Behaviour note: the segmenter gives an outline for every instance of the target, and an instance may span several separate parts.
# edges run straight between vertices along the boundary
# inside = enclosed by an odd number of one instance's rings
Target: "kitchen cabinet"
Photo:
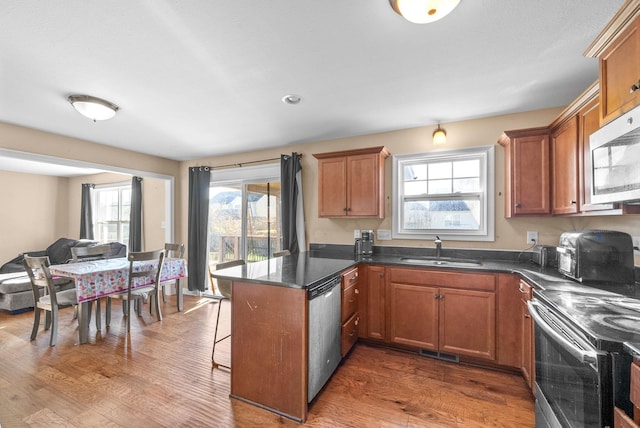
[[[606,124],[640,104],[640,13],[637,2],[628,2],[625,6],[609,23],[585,53],[586,56],[599,58],[600,106],[600,125]]]
[[[579,115],[573,115],[558,128],[552,131],[551,136],[551,140],[552,202],[552,214],[576,214],[579,210],[579,185],[578,125]]]
[[[521,333],[522,340],[521,361],[522,374],[530,389],[535,395],[535,360],[534,323],[527,306],[527,302],[532,299],[532,286],[520,279],[519,290],[521,294],[521,298],[522,334]]]
[[[385,161],[389,154],[388,150],[383,146],[372,148],[315,154],[313,156],[318,159],[318,216],[331,218],[360,217],[384,218],[385,194]]]
[[[549,133],[548,127],[509,131],[505,131],[498,142],[505,148],[505,217],[511,217],[529,215],[547,215],[551,214],[550,203],[550,166]]]
[[[520,369],[521,365],[522,333],[522,320],[520,301],[521,295],[519,289],[520,276],[515,274],[499,273],[497,276],[497,307],[499,308],[496,313],[496,329],[497,333],[496,344],[496,362],[501,365]]]
[[[640,427],[640,363],[635,359],[631,365],[630,378],[630,385],[629,398],[633,405],[633,418],[629,417],[623,410],[617,407],[614,408],[614,428],[636,428]]]
[[[495,306],[495,275],[475,272],[468,273],[439,270],[387,267],[389,277],[388,284],[389,343],[490,360],[495,360],[496,351]]]
[[[363,281],[364,287],[361,285],[361,298],[364,305],[361,323],[359,333],[361,337],[378,340],[386,340],[385,313],[385,267],[374,265],[364,265],[360,281]]]
[[[342,297],[341,316],[342,325],[341,334],[341,356],[345,357],[358,339],[359,314],[358,309],[359,290],[358,285],[358,266],[341,273],[341,281]]]

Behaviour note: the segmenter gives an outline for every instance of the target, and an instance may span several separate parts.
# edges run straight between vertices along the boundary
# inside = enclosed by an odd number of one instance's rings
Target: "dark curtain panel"
[[[132,179],[131,191],[130,221],[129,226],[129,252],[137,252],[142,251],[142,178],[134,176]]]
[[[92,212],[92,189],[96,186],[93,184],[85,183],[82,184],[81,205],[80,234],[78,239],[88,239],[93,240],[94,236]]]
[[[188,289],[191,291],[204,291],[207,287],[208,255],[208,226],[209,204],[210,172],[210,167],[191,167],[189,170],[189,195],[188,218],[188,263],[187,265],[189,274],[188,283]]]
[[[282,224],[283,248],[288,250],[293,254],[306,250],[305,232],[304,223],[304,214],[302,200],[302,188],[301,173],[302,169],[299,155],[294,152],[291,156],[287,155],[281,155],[281,202],[282,208],[281,212]]]

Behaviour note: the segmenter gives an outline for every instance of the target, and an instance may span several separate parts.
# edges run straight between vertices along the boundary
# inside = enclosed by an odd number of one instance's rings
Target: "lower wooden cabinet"
[[[534,321],[530,314],[527,303],[532,297],[532,286],[522,280],[520,281],[521,303],[522,329],[522,359],[521,368],[523,376],[531,390],[535,395],[535,362]]]
[[[362,293],[363,310],[365,317],[359,331],[361,337],[378,340],[386,340],[385,311],[385,266],[365,265],[361,276],[365,285],[366,293]]]
[[[386,301],[386,323],[389,333],[381,338],[387,343],[490,360],[496,360],[496,279],[494,274],[480,273],[464,273],[457,271],[387,267],[386,272],[386,285],[384,297]],[[382,284],[376,283],[382,277],[379,272],[374,278],[373,288],[379,290]],[[374,316],[374,325],[379,325],[381,321]],[[371,314],[368,314],[368,323],[372,322]],[[374,294],[369,294],[369,300],[373,299]],[[372,286],[371,279],[367,285]]]
[[[342,323],[341,336],[341,356],[344,357],[351,349],[358,339],[359,310],[359,270],[357,266],[346,271],[341,274],[342,284],[341,282],[342,296],[341,319]]]
[[[614,428],[640,428],[640,426],[632,419],[628,416],[626,414],[621,408],[615,407],[614,410]]]

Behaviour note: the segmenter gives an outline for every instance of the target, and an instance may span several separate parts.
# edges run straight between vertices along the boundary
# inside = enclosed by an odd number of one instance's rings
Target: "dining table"
[[[128,288],[130,263],[127,258],[112,258],[64,264],[50,265],[49,270],[53,276],[65,277],[74,279],[78,303],[79,337],[80,345],[88,342],[88,335],[90,311],[90,304],[95,300],[112,295],[126,292]],[[176,281],[177,305],[178,312],[183,310],[183,294],[180,279],[187,277],[186,260],[179,258],[165,258],[160,277],[161,282]],[[154,278],[144,277],[136,277],[132,285],[134,289],[148,285],[153,282]],[[134,270],[146,270],[152,265],[157,264],[157,261],[134,263]]]

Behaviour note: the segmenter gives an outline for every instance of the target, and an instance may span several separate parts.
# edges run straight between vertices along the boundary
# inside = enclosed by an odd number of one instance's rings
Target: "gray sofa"
[[[78,246],[88,246],[98,244],[91,240],[79,240],[64,238],[60,238],[44,250],[28,251],[19,255],[0,267],[0,310],[8,311],[13,314],[19,313],[33,308],[34,304],[30,281],[24,269],[22,262],[24,255],[35,256],[48,256],[51,264],[59,264],[68,263],[72,258],[71,247]],[[120,243],[114,242],[111,245],[111,252],[110,257],[126,257],[126,246]],[[66,289],[74,287],[73,280],[66,278],[55,278],[54,282],[59,289]]]

